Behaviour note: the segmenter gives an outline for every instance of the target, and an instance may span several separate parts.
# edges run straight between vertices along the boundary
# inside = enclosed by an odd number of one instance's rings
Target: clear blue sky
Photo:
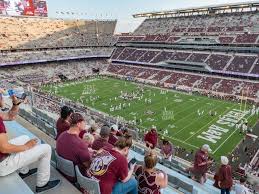
[[[49,17],[60,18],[97,19],[117,19],[118,23],[116,29],[117,33],[133,31],[142,21],[144,19],[135,19],[131,16],[136,13],[145,12],[167,10],[182,8],[202,6],[219,4],[241,2],[246,2],[247,0],[196,0],[47,0],[48,7],[49,11]],[[73,15],[69,14],[62,15],[60,12],[73,12],[78,14]]]

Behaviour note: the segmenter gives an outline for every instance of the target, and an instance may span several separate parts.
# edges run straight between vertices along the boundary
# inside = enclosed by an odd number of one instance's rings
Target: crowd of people
[[[30,51],[8,52],[0,52],[0,64],[22,64],[29,61],[31,62],[35,62],[44,60],[48,61],[52,61],[64,59],[75,58],[80,58],[98,56],[105,56],[109,57],[112,53],[114,48],[112,47],[86,47],[88,48],[60,49],[49,49],[37,51]]]
[[[73,162],[75,166],[78,165],[81,172],[84,176],[98,180],[102,194],[119,193],[122,189],[127,192],[144,194],[151,190],[156,193],[159,193],[161,188],[167,187],[168,181],[167,173],[157,170],[155,167],[158,161],[158,156],[155,149],[160,147],[163,160],[171,161],[175,154],[176,150],[170,141],[159,137],[156,127],[152,126],[150,130],[144,135],[144,139],[146,150],[143,165],[132,164],[128,159],[129,151],[133,143],[132,137],[128,131],[119,127],[115,124],[110,126],[105,125],[101,126],[93,125],[89,125],[81,114],[73,111],[73,109],[67,106],[62,106],[60,113],[60,117],[57,121],[56,125],[57,131],[56,144],[57,153],[62,157]],[[5,176],[19,169],[21,178],[29,176],[38,172],[37,184],[36,191],[39,192],[56,187],[60,182],[59,180],[49,181],[50,175],[50,160],[51,150],[49,145],[45,144],[40,144],[34,139],[30,140],[27,136],[18,137],[12,140],[8,141],[5,127],[3,121],[15,119],[19,109],[19,104],[24,103],[12,95],[13,105],[9,112],[0,114],[0,165],[5,165],[9,168],[0,168],[0,176]],[[222,193],[228,194],[232,188],[238,193],[249,192],[245,185],[246,180],[242,177],[239,183],[233,180],[233,172],[227,156],[221,156],[221,164],[214,176],[215,182],[214,186],[220,189]],[[206,183],[207,178],[206,174],[211,166],[215,161],[208,156],[211,150],[209,145],[203,145],[195,154],[194,160],[192,168],[186,170],[191,176],[191,178],[202,184]],[[34,169],[29,170],[27,165],[38,161],[38,170]],[[22,162],[17,161],[17,155],[22,158]],[[5,104],[2,97],[1,99],[1,107]]]
[[[120,130],[117,125],[108,126],[104,125],[99,129],[94,128],[86,129],[86,123],[84,117],[78,113],[74,113],[67,107],[63,107],[61,110],[61,116],[57,123],[57,130],[59,135],[57,138],[57,153],[62,157],[73,162],[74,164],[79,166],[81,173],[85,176],[99,181],[100,189],[102,194],[119,193],[139,193],[143,194],[150,190],[154,193],[160,193],[160,188],[166,187],[168,180],[167,175],[163,172],[155,170],[155,166],[158,161],[157,156],[154,152],[148,152],[145,157],[143,165],[136,165],[136,163],[131,164],[128,160],[129,150],[132,145],[132,136],[125,130]],[[146,180],[142,178],[147,177]]]

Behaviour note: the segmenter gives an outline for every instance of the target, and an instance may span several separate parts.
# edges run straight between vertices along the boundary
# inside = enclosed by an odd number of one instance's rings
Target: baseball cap
[[[111,129],[115,129],[113,130],[118,131],[118,126],[114,124],[114,125],[111,126]]]
[[[108,137],[111,131],[111,129],[107,126],[102,126],[100,132],[100,136],[103,137]]]
[[[225,156],[221,156],[221,164],[226,165],[228,165],[229,161],[227,157]]]
[[[211,152],[212,151],[209,145],[208,144],[204,144],[202,147],[203,150],[208,150],[206,151]]]
[[[73,113],[70,118],[71,120],[71,125],[74,125],[79,123],[85,120],[83,116],[79,113]]]

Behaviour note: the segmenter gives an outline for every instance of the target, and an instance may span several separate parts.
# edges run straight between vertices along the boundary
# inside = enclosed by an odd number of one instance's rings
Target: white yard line
[[[223,141],[213,153],[214,155],[219,149],[220,148],[221,148],[229,138],[238,130],[240,129],[236,128],[230,135],[230,136],[229,135],[227,139],[224,140],[226,141]],[[250,116],[246,119],[248,120],[251,116]],[[253,128],[255,126],[254,124]]]
[[[163,137],[167,137],[168,138],[182,143],[190,146],[194,148],[199,149],[199,147],[193,145],[185,142],[181,140],[168,136],[166,136],[162,134],[158,133],[161,135],[163,135]]]
[[[179,133],[194,123],[198,120],[199,120],[205,116],[204,114],[203,116],[198,119],[197,119],[184,127],[178,131],[176,131],[178,132],[173,135],[175,135],[179,134]],[[196,115],[197,113],[196,112],[193,112],[187,116],[189,117],[189,115],[191,115],[195,113]],[[219,105],[215,108],[211,110],[214,110],[218,107],[222,105]],[[208,108],[204,109],[207,110],[208,110]],[[203,107],[202,105],[200,108]],[[186,118],[188,117],[183,117]],[[179,120],[176,122],[177,123]],[[182,120],[181,118],[180,120]]]
[[[195,132],[195,133],[185,140],[183,141],[186,142],[187,141],[197,134],[203,129],[220,118],[219,117],[218,115],[217,117],[205,125],[199,130]],[[221,114],[223,117],[225,113],[231,110],[232,110],[232,108],[237,104],[233,104],[235,105],[232,105],[230,109],[228,109]]]

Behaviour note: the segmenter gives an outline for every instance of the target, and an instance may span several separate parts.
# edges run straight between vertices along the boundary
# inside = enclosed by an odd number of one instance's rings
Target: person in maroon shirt
[[[103,148],[103,149],[110,150],[113,148],[113,147],[114,146],[109,143],[108,142],[109,137],[111,129],[107,126],[102,126],[101,130],[100,131],[100,137],[94,141],[92,145],[92,149],[97,150],[99,150]]]
[[[146,153],[148,154],[144,157],[144,165],[142,166],[136,166],[134,171],[135,171],[136,178],[138,182],[138,186],[139,194],[161,194],[160,189],[166,187],[168,183],[168,178],[167,174],[161,171],[155,169],[155,167],[158,161],[157,155],[151,151],[151,152]]]
[[[88,176],[95,179],[99,181],[100,189],[102,194],[118,194],[127,193],[136,194],[138,193],[137,186],[137,181],[133,178],[131,178],[135,165],[131,165],[128,171],[128,163],[127,158],[129,150],[132,144],[132,137],[120,137],[116,143],[114,148],[109,151],[103,150],[95,156],[90,167],[88,171]]]
[[[58,139],[56,145],[56,149],[59,156],[63,157],[63,158],[71,161],[76,165],[78,165],[82,174],[85,175],[86,171],[89,167],[91,162],[91,156],[87,146],[86,142],[79,137],[79,135],[80,131],[85,129],[85,125],[86,125],[85,121],[82,115],[78,113],[73,113],[71,116],[71,125],[68,131],[63,132]]]
[[[117,135],[118,131],[118,126],[116,125],[112,125],[111,128],[111,132],[110,133],[108,142],[112,145],[114,146],[118,139]]]
[[[61,133],[63,133],[65,131],[67,131],[70,127],[70,117],[73,112],[74,111],[70,108],[66,106],[63,106],[61,109],[61,116],[57,121],[56,126],[57,132],[57,136],[56,138],[57,140]]]
[[[155,148],[157,145],[158,139],[158,135],[155,127],[152,127],[150,131],[145,135],[144,140],[146,144],[147,149],[148,148],[155,149]]]
[[[174,150],[174,149],[171,143],[167,140],[163,140],[161,148],[161,153],[163,156],[163,158],[169,161],[171,161]]]
[[[208,170],[208,165],[212,164],[212,161],[208,160],[208,153],[211,152],[210,146],[206,144],[202,146],[202,148],[197,151],[195,155],[195,159],[193,168],[190,169],[190,171],[193,175],[193,178],[197,180],[202,184],[204,184],[205,183],[207,179],[206,174]]]
[[[37,139],[31,139],[25,135],[20,136],[10,140],[9,141],[6,133],[6,129],[3,121],[8,121],[15,120],[17,116],[19,110],[19,106],[23,101],[18,100],[15,96],[11,96],[12,101],[13,105],[9,112],[5,113],[0,112],[0,176],[6,176],[16,171],[20,171],[19,175],[23,179],[37,172],[36,192],[41,192],[46,191],[52,189],[60,184],[60,180],[49,181],[50,177],[50,169],[51,151],[51,147],[47,144],[38,144]],[[28,165],[32,164],[37,162],[37,169],[33,169],[29,170]]]
[[[232,171],[232,169],[230,165],[228,165],[229,161],[227,157],[223,156],[221,156],[221,165],[217,173],[218,185],[221,191],[221,194],[230,194],[231,187],[233,186]]]

